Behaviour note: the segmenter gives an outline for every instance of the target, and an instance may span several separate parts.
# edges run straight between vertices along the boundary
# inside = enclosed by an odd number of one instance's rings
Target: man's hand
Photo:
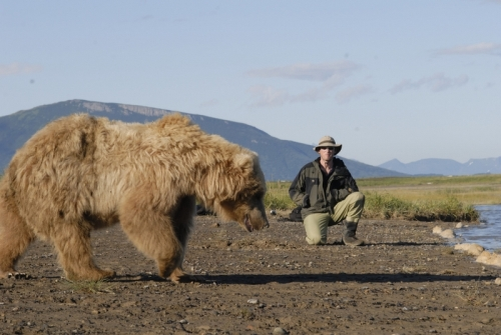
[[[351,192],[350,193],[350,189],[341,189],[339,190],[338,191],[338,199],[336,200],[340,201],[344,200]]]
[[[309,194],[306,194],[303,198],[303,202],[302,206],[303,208],[307,208],[310,207],[310,203]]]

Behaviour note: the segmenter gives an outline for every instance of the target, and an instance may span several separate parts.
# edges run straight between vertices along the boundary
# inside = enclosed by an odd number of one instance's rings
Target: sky
[[[501,0],[335,0],[143,1],[117,0],[55,1],[16,1],[0,0],[0,117],[42,105],[73,99],[130,104],[172,110],[244,123],[255,127],[276,138],[314,145],[325,135],[333,136],[343,147],[340,156],[376,166],[393,159],[406,163],[428,158],[452,159],[462,163],[472,159],[501,157]]]

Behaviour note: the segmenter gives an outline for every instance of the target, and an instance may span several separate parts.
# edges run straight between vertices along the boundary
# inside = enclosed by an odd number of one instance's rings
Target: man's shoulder
[[[346,166],[343,160],[339,158],[335,157],[333,157],[333,160],[334,166],[344,167]]]
[[[319,164],[315,162],[317,161],[312,161],[310,162],[309,162],[302,167],[302,170],[314,167]]]

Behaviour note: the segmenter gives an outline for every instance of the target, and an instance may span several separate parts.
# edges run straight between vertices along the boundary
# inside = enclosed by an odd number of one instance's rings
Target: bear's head
[[[269,226],[264,205],[264,198],[266,191],[266,184],[263,172],[260,167],[257,155],[253,153],[246,152],[237,155],[232,159],[231,166],[226,169],[224,179],[231,182],[226,183],[226,187],[232,187],[224,192],[227,196],[214,203],[214,207],[217,213],[225,220],[238,222],[243,228],[250,232],[254,230],[259,230]]]

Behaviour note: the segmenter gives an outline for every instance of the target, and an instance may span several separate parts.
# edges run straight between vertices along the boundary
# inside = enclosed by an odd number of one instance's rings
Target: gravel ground
[[[190,240],[184,268],[200,280],[177,285],[156,276],[154,262],[147,259],[134,249],[118,226],[95,232],[93,236],[96,262],[102,267],[117,271],[118,276],[111,281],[95,283],[72,283],[65,280],[52,248],[41,240],[33,244],[18,265],[18,270],[26,275],[0,280],[0,334],[429,334],[501,334],[501,287],[493,283],[501,274],[501,269],[476,263],[473,258],[456,251],[431,230],[437,225],[451,229],[452,223],[362,220],[358,235],[369,243],[354,249],[340,244],[341,227],[330,227],[329,245],[319,247],[306,245],[302,224],[288,221],[278,214],[270,217],[270,229],[246,234],[236,223],[221,223],[216,216],[201,216],[196,218],[196,227]]]

